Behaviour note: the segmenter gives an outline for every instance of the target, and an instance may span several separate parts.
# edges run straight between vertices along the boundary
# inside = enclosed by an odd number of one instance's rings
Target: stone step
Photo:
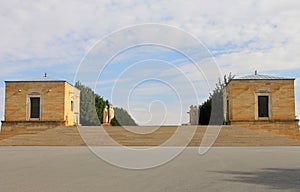
[[[204,136],[206,140],[215,140],[214,146],[291,146],[300,145],[300,133],[295,132],[295,135],[283,136],[277,136],[278,132],[275,134],[260,130],[253,130],[231,126],[222,126],[218,135],[219,127],[214,127],[198,126],[197,128],[189,126],[180,127],[172,126],[167,126],[156,129],[152,127],[105,127],[104,129],[97,127],[79,127],[78,129],[74,127],[58,127],[46,130],[30,129],[19,130],[8,132],[2,132],[0,135],[0,145],[30,145],[51,146],[55,145],[68,146],[81,146],[85,144],[81,136],[85,139],[92,140],[87,144],[108,146],[112,144],[109,141],[105,140],[107,134],[116,142],[122,145],[135,146],[156,146],[164,144],[169,139],[173,136],[176,131],[181,131],[180,137],[174,140],[171,145],[178,146],[184,146],[190,139],[189,146],[199,146],[201,143]],[[207,129],[210,131],[206,133]]]

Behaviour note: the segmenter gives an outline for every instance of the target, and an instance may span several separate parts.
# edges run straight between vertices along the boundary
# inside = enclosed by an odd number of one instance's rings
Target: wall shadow
[[[270,187],[272,189],[291,190],[300,191],[300,169],[298,168],[294,169],[272,168],[267,168],[254,172],[232,171],[215,171],[215,173],[219,173],[231,175],[230,179],[226,179],[222,181],[237,182],[250,184],[263,185]]]

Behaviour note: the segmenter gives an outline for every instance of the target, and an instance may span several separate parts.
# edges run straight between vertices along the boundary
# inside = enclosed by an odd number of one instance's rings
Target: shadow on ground
[[[225,179],[224,181],[236,182],[252,184],[259,185],[264,185],[269,187],[272,189],[291,190],[300,191],[300,168],[292,169],[272,168],[266,168],[256,172],[231,171],[226,171],[216,172],[219,173],[231,175],[231,179]]]

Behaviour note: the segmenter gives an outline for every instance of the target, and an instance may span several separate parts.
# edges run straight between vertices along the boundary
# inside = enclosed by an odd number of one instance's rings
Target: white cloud
[[[169,24],[181,27],[197,37],[210,47],[214,48],[231,43],[237,46],[242,46],[246,42],[254,40],[247,48],[262,48],[274,45],[280,46],[282,42],[289,44],[299,45],[299,28],[297,19],[299,16],[299,5],[298,1],[234,1],[227,2],[221,1],[191,1],[179,4],[166,1],[160,1],[149,3],[124,1],[116,3],[112,1],[101,1],[100,3],[96,1],[82,2],[66,1],[60,2],[56,1],[29,2],[23,3],[17,2],[1,1],[1,11],[0,22],[3,28],[0,39],[2,44],[0,51],[0,58],[7,57],[15,57],[19,59],[38,57],[58,56],[71,58],[78,54],[81,56],[86,50],[96,39],[103,38],[103,35],[107,34],[120,28],[129,25],[147,22],[155,22]],[[289,46],[296,49],[298,46]],[[297,38],[298,42],[294,42]]]
[[[299,62],[300,56],[296,54],[292,56],[290,54],[295,51],[290,49],[292,47],[277,47],[264,51],[244,51],[222,55],[216,58],[217,63],[221,66],[222,70],[228,73],[230,71],[236,74],[252,73],[256,69],[260,71],[282,70],[299,69]]]

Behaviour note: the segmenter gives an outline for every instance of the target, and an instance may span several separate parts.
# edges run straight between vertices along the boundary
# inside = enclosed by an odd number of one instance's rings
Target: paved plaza
[[[211,148],[208,152],[203,155],[198,155],[198,148],[194,147],[190,147],[174,159],[158,167],[141,170],[124,169],[110,164],[104,161],[94,154],[86,147],[26,147],[0,147],[0,191],[20,191],[24,192],[41,191],[125,191],[135,192],[146,191],[170,191],[174,192],[193,191],[283,191],[300,191],[300,147],[217,147]],[[118,150],[111,151],[117,153]],[[172,146],[168,149],[172,150]]]

